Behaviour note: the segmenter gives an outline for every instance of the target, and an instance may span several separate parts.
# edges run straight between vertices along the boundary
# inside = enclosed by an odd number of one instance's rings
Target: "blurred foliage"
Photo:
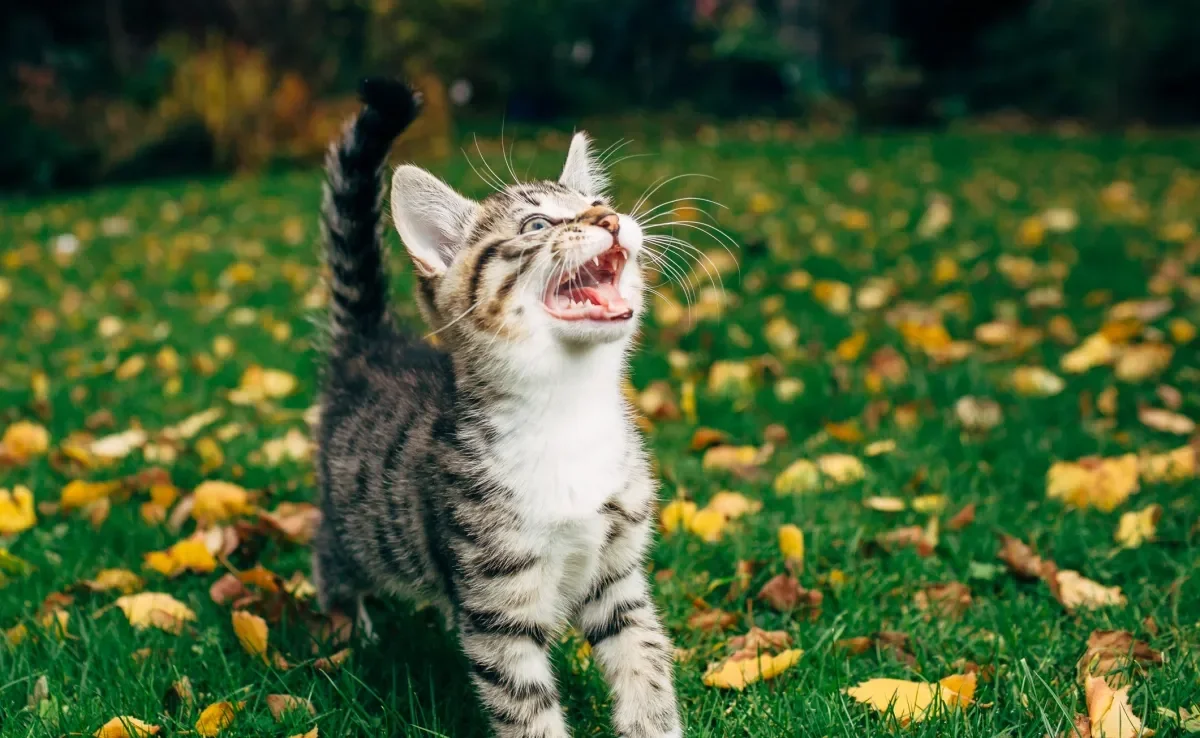
[[[0,187],[40,188],[161,174],[245,169],[315,159],[351,104],[355,80],[364,73],[407,74],[427,90],[433,111],[414,137],[435,154],[449,151],[451,107],[512,122],[662,110],[717,116],[776,115],[837,127],[929,125],[1010,108],[1049,119],[1069,116],[1112,126],[1140,120],[1178,124],[1200,118],[1200,25],[1190,22],[1190,0],[1161,0],[1137,6],[1127,0],[925,0],[903,3],[896,0],[491,0],[228,0],[167,4],[146,0],[13,0],[0,8],[0,120],[9,136],[0,151]]]

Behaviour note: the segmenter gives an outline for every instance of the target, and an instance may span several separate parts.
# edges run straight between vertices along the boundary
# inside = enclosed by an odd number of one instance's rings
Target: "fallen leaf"
[[[1128,631],[1096,630],[1090,634],[1086,650],[1077,663],[1078,680],[1083,684],[1089,676],[1097,676],[1105,678],[1112,687],[1120,687],[1128,683],[1129,672],[1142,667],[1163,664],[1162,655],[1144,642],[1136,639]]]
[[[254,364],[243,373],[238,387],[229,393],[229,401],[236,405],[248,405],[260,403],[266,400],[283,398],[293,393],[299,384],[295,376],[283,371],[274,369],[266,369]]]
[[[710,367],[708,379],[708,392],[717,395],[743,395],[752,391],[755,374],[755,368],[747,361],[736,361],[720,360],[714,362]]]
[[[1047,472],[1047,496],[1051,499],[1059,499],[1071,506],[1080,508],[1095,507],[1105,512],[1110,512],[1123,503],[1138,489],[1139,465],[1137,455],[1127,454],[1119,457],[1105,458],[1089,458],[1074,462],[1063,461],[1054,463]]]
[[[318,727],[314,726],[311,730],[303,734],[298,734],[288,737],[291,738],[319,738],[319,731]]]
[[[1160,454],[1153,454],[1142,457],[1139,461],[1139,472],[1143,481],[1150,483],[1175,483],[1191,479],[1196,476],[1196,451],[1192,446],[1188,445]]]
[[[779,546],[789,570],[796,572],[802,571],[805,551],[805,544],[803,532],[799,527],[793,524],[785,524],[779,528],[778,533]]]
[[[282,502],[271,512],[259,511],[259,519],[266,523],[290,542],[300,545],[308,545],[314,537],[322,519],[322,513],[316,505],[309,503]]]
[[[822,456],[817,459],[817,467],[823,477],[837,485],[844,485],[862,480],[865,476],[865,468],[859,458],[846,454],[830,454]]]
[[[924,527],[915,525],[898,528],[880,535],[877,539],[880,545],[886,550],[893,550],[899,547],[910,546],[915,548],[919,556],[925,557],[933,554],[939,541],[939,526],[937,517],[931,517]]]
[[[737,613],[732,613],[719,609],[706,607],[690,615],[687,622],[689,628],[699,631],[720,631],[736,625],[740,617]]]
[[[0,488],[0,535],[13,535],[32,528],[36,522],[36,516],[33,496],[30,490],[22,485],[16,485],[11,492],[7,489]]]
[[[197,733],[206,738],[213,738],[234,722],[237,712],[241,710],[245,703],[241,702],[234,703],[223,701],[208,705],[202,712],[195,725]]]
[[[1138,419],[1144,425],[1154,430],[1179,435],[1189,435],[1195,430],[1196,426],[1195,422],[1186,416],[1163,409],[1147,407],[1141,407],[1138,412]]]
[[[713,446],[726,444],[728,436],[725,432],[711,428],[705,427],[700,427],[693,434],[690,444],[690,448],[693,452],[697,452],[705,450]]]
[[[267,705],[274,719],[278,722],[282,722],[286,713],[299,711],[308,713],[311,717],[316,715],[316,710],[308,699],[285,694],[269,694],[266,698]]]
[[[906,509],[907,504],[903,499],[895,497],[873,496],[865,499],[863,502],[864,507],[876,511],[894,513],[901,512]]]
[[[715,542],[721,539],[725,527],[729,519],[717,511],[707,508],[696,511],[688,523],[688,530],[706,542]]]
[[[249,492],[239,485],[222,481],[207,481],[202,483],[194,490],[191,515],[198,523],[209,524],[221,521],[250,512],[253,508]]]
[[[804,652],[798,649],[790,649],[773,656],[763,654],[752,658],[735,660],[729,659],[710,666],[704,675],[702,681],[706,686],[727,689],[741,690],[753,683],[772,679],[797,663]]]
[[[45,454],[49,448],[50,436],[46,428],[30,421],[17,421],[6,428],[4,433],[0,438],[0,466],[9,465],[23,465],[35,457]]]
[[[249,654],[260,657],[263,661],[267,662],[268,634],[268,626],[263,618],[245,611],[234,611],[232,615],[232,622],[235,633],[242,646]]]
[[[1123,351],[1118,359],[1114,368],[1114,373],[1117,379],[1126,382],[1139,382],[1161,373],[1170,363],[1173,357],[1174,348],[1168,344],[1154,343],[1144,343],[1127,348]]]
[[[153,626],[177,634],[181,632],[186,622],[196,620],[196,615],[191,609],[168,594],[151,592],[145,592],[119,597],[115,604],[121,609],[132,626],[138,630]]]
[[[957,531],[961,530],[974,522],[976,514],[976,504],[972,502],[966,505],[947,521],[947,529],[953,531]]]
[[[94,440],[88,445],[87,450],[92,457],[101,462],[110,463],[124,458],[135,450],[144,446],[148,440],[147,432],[139,428],[133,428],[120,433],[107,436]]]
[[[313,663],[314,668],[321,671],[330,672],[338,670],[348,660],[351,655],[351,649],[346,648],[336,652],[328,657],[317,658]]]
[[[814,462],[804,459],[793,462],[774,479],[774,489],[778,495],[786,495],[802,493],[816,490],[820,488],[820,471]]]
[[[697,504],[689,500],[675,499],[663,507],[660,513],[660,526],[665,534],[670,534],[682,527],[688,528],[698,509]]]
[[[891,713],[903,725],[924,720],[932,714],[939,714],[948,708],[963,707],[972,703],[976,684],[976,675],[972,673],[951,675],[934,684],[895,679],[879,678],[868,680],[845,690],[846,694],[857,701],[867,704],[884,714]]]
[[[1111,364],[1118,358],[1118,348],[1102,332],[1088,336],[1080,346],[1064,354],[1060,361],[1060,368],[1065,372],[1073,374],[1083,373],[1095,367]]]
[[[759,592],[758,597],[776,610],[782,612],[790,612],[798,607],[819,610],[823,601],[823,594],[819,591],[803,589],[795,577],[787,574],[780,574],[768,581]]]
[[[705,453],[702,459],[702,468],[706,470],[726,470],[751,469],[759,466],[768,459],[773,450],[769,444],[761,448],[753,446],[741,446],[721,445],[709,448]]]
[[[960,424],[967,430],[973,432],[981,432],[990,430],[1002,423],[1003,417],[1000,405],[995,401],[988,398],[980,398],[972,396],[965,396],[958,399],[955,404],[955,414]]]
[[[173,577],[188,571],[201,574],[215,571],[218,562],[203,540],[187,539],[178,542],[165,551],[152,552],[145,555],[145,565],[167,577]]]
[[[1011,376],[1011,382],[1014,390],[1020,394],[1041,397],[1048,397],[1061,393],[1067,384],[1063,379],[1043,367],[1035,366],[1026,366],[1015,369]]]
[[[1056,595],[1066,609],[1071,610],[1081,607],[1088,610],[1111,606],[1124,606],[1126,601],[1119,587],[1106,587],[1071,570],[1059,570],[1056,575],[1057,588]]]
[[[113,717],[93,734],[94,738],[143,738],[147,736],[157,735],[161,730],[160,726],[150,725],[136,718],[125,716]]]
[[[949,582],[927,586],[914,595],[914,603],[919,610],[926,612],[928,616],[946,619],[960,619],[970,606],[972,601],[970,589],[964,584],[957,582]]]
[[[712,497],[707,505],[706,509],[715,511],[730,520],[739,518],[747,514],[752,514],[761,510],[763,505],[761,501],[751,499],[739,493],[728,491],[720,491]]]
[[[647,417],[658,420],[675,420],[681,416],[679,407],[674,397],[674,393],[670,382],[659,380],[649,384],[645,390],[640,393],[636,394],[636,405]]]
[[[739,654],[756,655],[761,652],[768,651],[785,650],[792,644],[792,638],[786,631],[766,631],[752,626],[745,635],[737,636],[728,641],[728,646],[736,652],[732,655],[735,659]]]
[[[1140,547],[1144,542],[1154,540],[1157,530],[1157,526],[1163,511],[1161,506],[1157,504],[1152,504],[1136,512],[1131,511],[1123,513],[1119,521],[1117,530],[1114,537],[1117,543],[1123,548],[1130,549]]]
[[[60,510],[67,511],[83,508],[93,503],[106,498],[122,489],[123,485],[121,481],[93,482],[81,480],[73,480],[63,487],[60,498]]]
[[[1129,685],[1113,690],[1102,677],[1088,677],[1085,684],[1085,691],[1092,738],[1140,738],[1151,735],[1153,731],[1143,728],[1141,720],[1133,714],[1128,695]]]
[[[138,591],[144,586],[144,582],[139,576],[132,572],[124,569],[105,569],[98,572],[94,579],[82,581],[81,585],[94,592],[100,592],[112,590],[118,590],[125,594],[131,594]]]

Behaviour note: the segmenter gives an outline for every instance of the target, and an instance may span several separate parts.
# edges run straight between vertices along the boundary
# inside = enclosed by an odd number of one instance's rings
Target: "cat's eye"
[[[523,234],[542,230],[551,227],[552,223],[549,219],[539,216],[535,216],[525,221],[522,225],[520,231]]]

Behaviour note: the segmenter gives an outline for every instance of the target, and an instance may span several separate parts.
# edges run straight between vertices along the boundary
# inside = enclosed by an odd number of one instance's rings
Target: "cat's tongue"
[[[583,288],[588,293],[591,300],[605,308],[607,313],[617,315],[625,314],[631,312],[631,308],[614,283],[601,283],[595,286]]]
[[[561,293],[555,295],[554,311],[558,317],[569,320],[576,319],[608,320],[620,318],[624,319],[632,316],[632,309],[615,284],[609,283],[602,283],[573,289],[565,294]]]

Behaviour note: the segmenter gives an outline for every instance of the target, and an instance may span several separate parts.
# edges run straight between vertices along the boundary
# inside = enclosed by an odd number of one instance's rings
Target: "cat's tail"
[[[326,178],[321,213],[326,262],[330,270],[331,332],[336,345],[349,337],[369,335],[390,321],[388,306],[389,283],[381,217],[384,189],[382,172],[391,143],[415,120],[420,108],[420,97],[404,82],[387,79],[365,79],[359,89],[364,108],[346,126],[340,138],[331,144],[326,157]]]

